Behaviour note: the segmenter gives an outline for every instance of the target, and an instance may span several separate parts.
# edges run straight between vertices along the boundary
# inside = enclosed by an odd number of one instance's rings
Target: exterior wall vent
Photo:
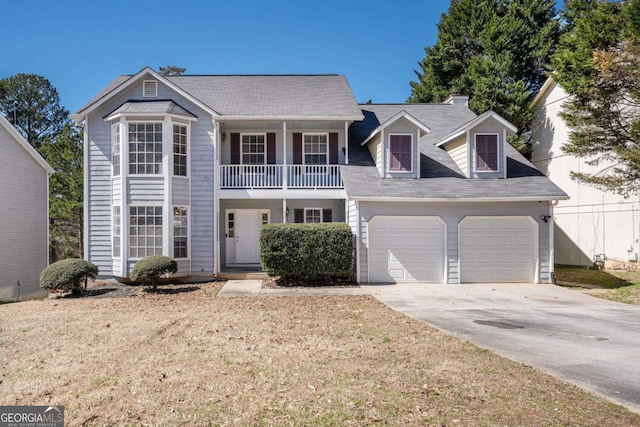
[[[148,98],[154,98],[158,96],[158,94],[157,81],[153,80],[145,80],[143,83],[143,97]]]

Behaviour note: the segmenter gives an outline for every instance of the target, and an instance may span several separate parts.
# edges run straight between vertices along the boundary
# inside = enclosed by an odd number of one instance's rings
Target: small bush
[[[161,255],[151,255],[140,260],[133,266],[131,273],[131,279],[134,281],[141,282],[146,285],[151,287],[153,291],[157,291],[157,284],[162,276],[171,273],[176,273],[178,269],[177,263],[173,258]]]
[[[331,279],[345,279],[350,277],[353,263],[353,235],[348,225],[344,223],[323,223],[319,224],[272,224],[263,226],[260,235],[260,250],[263,269],[272,275],[277,275],[290,279],[304,279],[308,280]]]
[[[40,286],[45,289],[59,289],[76,293],[80,292],[82,284],[89,279],[95,279],[98,274],[98,267],[92,263],[83,259],[73,258],[68,258],[56,262],[50,265],[43,270],[40,276]]]

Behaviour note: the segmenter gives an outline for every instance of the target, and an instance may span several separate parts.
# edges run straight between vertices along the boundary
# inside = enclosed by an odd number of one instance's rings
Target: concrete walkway
[[[634,410],[640,413],[640,307],[612,302],[585,295],[579,292],[552,285],[512,284],[470,284],[458,285],[424,284],[370,285],[351,288],[319,288],[263,289],[259,280],[230,280],[220,292],[220,297],[257,295],[276,296],[371,295],[390,307],[451,334],[506,357],[536,367]]]

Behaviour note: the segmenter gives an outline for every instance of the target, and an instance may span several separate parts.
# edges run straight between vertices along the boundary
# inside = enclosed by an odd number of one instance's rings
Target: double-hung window
[[[475,144],[476,162],[475,167],[476,171],[485,172],[494,172],[498,171],[498,136],[495,134],[475,134]]]
[[[249,165],[264,165],[266,162],[266,151],[265,134],[242,134],[242,142],[241,146],[242,154],[242,164]]]
[[[390,134],[389,139],[390,158],[389,165],[389,170],[395,172],[412,172],[412,162],[413,158],[412,153],[412,135],[408,134]]]
[[[112,176],[120,176],[120,158],[121,136],[120,125],[121,124],[117,123],[112,126]]]
[[[129,123],[128,128],[129,154],[129,174],[145,174],[156,175],[162,173],[162,158],[163,134],[162,123]]]
[[[187,207],[173,207],[173,236],[174,258],[178,259],[183,258],[188,258],[188,226]]]
[[[328,147],[327,134],[304,134],[303,144],[304,164],[309,165],[324,165],[328,164]]]
[[[305,208],[304,211],[304,222],[307,223],[319,223],[323,222],[322,215],[322,209],[320,208]]]
[[[187,176],[187,126],[183,125],[173,124],[173,160],[174,176]]]
[[[132,258],[142,258],[152,255],[161,255],[163,246],[163,234],[162,207],[152,206],[131,206],[129,209],[129,256]]]

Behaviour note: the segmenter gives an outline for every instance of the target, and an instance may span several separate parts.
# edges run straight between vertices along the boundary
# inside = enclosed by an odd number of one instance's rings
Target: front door
[[[260,210],[238,210],[234,212],[236,217],[235,232],[235,258],[237,264],[260,264],[259,236],[262,223],[262,214]]]

